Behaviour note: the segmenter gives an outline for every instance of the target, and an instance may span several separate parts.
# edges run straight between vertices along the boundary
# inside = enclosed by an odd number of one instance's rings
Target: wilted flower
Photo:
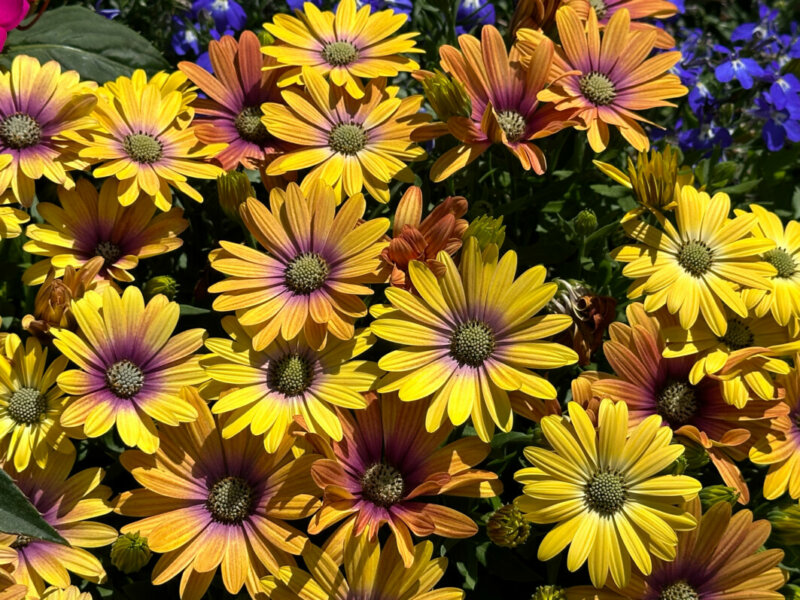
[[[45,342],[49,342],[51,338],[49,331],[50,327],[57,327],[72,330],[77,326],[70,309],[71,301],[81,299],[85,292],[94,288],[96,284],[95,279],[104,264],[104,257],[97,256],[87,262],[77,270],[72,266],[67,266],[62,278],[55,278],[55,268],[51,268],[44,282],[38,291],[34,303],[34,313],[26,315],[22,320],[22,325],[25,330]]]
[[[529,523],[525,521],[521,512],[512,504],[508,504],[501,507],[491,515],[486,525],[486,531],[489,538],[493,543],[499,546],[513,548],[525,543],[529,537],[531,528]]]
[[[446,198],[422,221],[423,204],[422,191],[418,186],[412,186],[405,192],[398,205],[395,215],[391,242],[382,252],[382,258],[393,267],[390,281],[393,286],[411,290],[413,286],[408,275],[408,264],[413,260],[423,261],[438,277],[444,273],[445,267],[436,257],[440,251],[445,251],[452,256],[461,248],[463,235],[468,226],[467,221],[461,218],[467,212],[468,204],[465,198],[458,196]]]
[[[217,179],[217,188],[220,205],[226,216],[236,221],[241,222],[239,214],[239,206],[245,202],[248,197],[256,197],[256,193],[249,179],[245,173],[238,171],[233,171],[221,176]]]
[[[149,561],[152,554],[146,537],[140,536],[139,532],[122,534],[113,544],[110,553],[112,565],[124,573],[128,574],[136,572],[143,568]]]
[[[699,496],[704,512],[708,511],[710,507],[719,502],[726,502],[734,506],[737,502],[741,493],[730,487],[723,485],[713,485],[705,487],[699,492]]]
[[[433,109],[440,121],[445,122],[452,117],[469,117],[472,109],[470,99],[466,91],[464,84],[437,69],[433,72],[421,70],[414,73],[413,77],[421,82],[424,92],[424,96]]]
[[[162,294],[172,301],[175,297],[178,291],[179,286],[175,279],[169,276],[156,276],[147,281],[143,289],[145,301],[148,301],[158,294]]]
[[[481,251],[491,244],[497,245],[498,251],[502,246],[505,239],[505,225],[503,225],[503,216],[495,218],[486,215],[482,215],[471,222],[463,235],[463,241],[472,236],[476,238]]]

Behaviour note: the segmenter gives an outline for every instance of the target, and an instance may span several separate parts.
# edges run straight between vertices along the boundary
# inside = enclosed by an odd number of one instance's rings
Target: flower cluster
[[[406,2],[340,0],[331,11],[320,2],[292,3],[293,14],[270,14],[262,32],[247,31],[247,2],[196,0],[176,24],[177,70],[148,73],[140,69],[97,84],[55,62],[17,55],[0,77],[0,264],[13,263],[0,288],[0,308],[19,303],[0,340],[0,466],[38,515],[67,545],[8,524],[0,497],[0,598],[86,600],[91,591],[114,596],[120,584],[183,600],[223,596],[283,600],[460,600],[478,586],[476,573],[526,568],[543,584],[524,593],[537,600],[650,600],[773,599],[799,568],[791,552],[800,487],[800,223],[784,209],[709,181],[709,163],[689,164],[677,148],[650,149],[654,132],[685,94],[698,122],[721,113],[720,96],[702,84],[710,53],[726,53],[714,70],[719,83],[759,89],[750,117],[761,120],[770,150],[800,127],[800,82],[783,69],[799,47],[795,34],[780,35],[772,10],[733,32],[733,51],[696,38],[682,55],[669,31],[682,8],[666,0],[522,0],[508,16],[510,39],[494,23],[499,4],[468,0],[449,6],[453,39],[426,65],[421,34],[405,30],[411,15],[425,8]],[[489,179],[497,189],[479,202],[471,200]],[[202,35],[211,35],[206,59],[198,54]],[[504,191],[533,188],[505,203]]]

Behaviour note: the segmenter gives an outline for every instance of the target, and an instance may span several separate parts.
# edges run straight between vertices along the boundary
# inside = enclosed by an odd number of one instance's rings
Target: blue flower
[[[196,56],[199,52],[199,48],[198,39],[199,37],[197,25],[180,17],[173,17],[173,21],[175,25],[176,29],[171,39],[171,44],[174,51],[180,56],[184,56],[190,53]]]
[[[778,77],[772,84],[769,91],[769,97],[773,106],[778,110],[783,110],[789,105],[795,105],[800,111],[800,81],[794,74],[788,73]]]
[[[457,9],[456,22],[456,33],[459,35],[466,33],[477,26],[492,25],[495,23],[495,9],[489,0],[461,0]]]
[[[103,0],[97,0],[94,6],[94,9],[96,13],[108,19],[113,19],[120,15],[121,10],[117,9],[101,9],[100,6],[103,2]]]
[[[197,15],[202,11],[207,11],[211,16],[215,24],[215,29],[220,30],[231,29],[235,31],[241,31],[245,26],[247,19],[246,11],[234,0],[194,0],[192,7],[193,14]]]
[[[752,58],[742,58],[733,52],[733,55],[719,64],[715,69],[715,75],[718,81],[725,83],[732,81],[735,77],[744,89],[751,89],[754,84],[754,79],[763,77],[765,74],[761,66]],[[730,53],[728,49],[723,46],[716,46],[715,49],[720,52],[720,48]]]
[[[291,0],[287,0],[287,4],[291,10],[302,10],[304,5],[306,1],[308,1],[320,8],[322,4],[322,0]]]
[[[373,11],[390,9],[397,13],[402,13],[410,16],[413,6],[411,0],[356,0],[357,5],[360,6],[367,4],[371,6]]]
[[[739,26],[733,31],[730,38],[732,42],[743,42],[747,43],[775,36],[775,22],[779,15],[779,11],[775,9],[771,9],[762,3],[759,8],[759,23],[746,23]]]
[[[774,152],[783,149],[787,139],[791,142],[800,142],[800,105],[792,106],[779,110],[775,108],[774,100],[769,93],[765,93],[756,99],[756,110],[752,112],[756,116],[766,120],[762,129],[762,136],[769,150]]]
[[[712,107],[715,99],[706,85],[701,82],[697,81],[691,89],[688,95],[688,102],[690,107],[695,114],[703,113],[707,109]]]

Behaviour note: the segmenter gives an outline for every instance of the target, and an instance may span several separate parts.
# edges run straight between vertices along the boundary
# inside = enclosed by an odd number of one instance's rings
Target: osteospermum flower
[[[770,312],[776,321],[783,326],[790,326],[793,320],[800,318],[800,222],[792,220],[787,223],[785,229],[777,215],[756,204],[751,204],[750,208],[756,219],[755,235],[772,241],[776,246],[762,255],[762,259],[772,265],[777,273],[771,278],[772,290],[747,290],[743,295],[745,303],[754,308],[756,316],[762,316]]]
[[[27,586],[30,597],[39,598],[48,584],[63,588],[70,586],[70,572],[82,578],[98,583],[105,581],[106,574],[98,558],[85,549],[105,546],[116,540],[117,532],[113,527],[89,520],[110,513],[113,505],[108,501],[112,489],[100,484],[105,472],[99,468],[89,468],[68,477],[75,462],[75,454],[54,454],[44,470],[33,464],[21,474],[9,464],[4,464],[3,468],[48,524],[52,526],[71,545],[65,545],[21,535],[0,534],[0,563],[16,564],[13,575],[17,583]]]
[[[382,549],[378,540],[369,540],[365,535],[349,540],[341,560],[311,545],[303,554],[308,568],[308,574],[297,567],[286,566],[275,576],[266,577],[262,583],[269,597],[278,600],[319,600],[323,598],[362,598],[377,599],[388,598],[406,600],[463,600],[464,591],[454,588],[433,588],[444,575],[447,565],[446,557],[432,558],[434,546],[429,540],[414,546],[412,565],[405,567],[398,552],[396,542],[391,539]]]
[[[425,432],[425,408],[423,403],[404,403],[391,393],[382,397],[370,394],[368,407],[352,414],[339,410],[344,433],[342,440],[328,444],[317,438],[313,439],[326,457],[315,462],[311,471],[313,479],[323,491],[323,505],[309,523],[309,533],[316,534],[335,523],[344,521],[329,539],[328,545],[333,548],[352,535],[376,540],[381,527],[388,524],[407,569],[414,561],[414,551],[410,533],[423,537],[433,534],[451,538],[467,538],[479,531],[473,520],[462,513],[433,501],[435,496],[450,495],[485,498],[497,496],[503,489],[495,473],[471,468],[488,456],[490,448],[476,437],[465,437],[441,447],[451,430],[448,425],[433,433]]]
[[[573,320],[567,314],[535,316],[556,293],[557,284],[544,282],[546,269],[540,266],[529,269],[515,280],[517,255],[511,250],[499,260],[496,245],[490,245],[482,255],[475,237],[469,237],[463,247],[460,271],[446,252],[439,252],[438,260],[446,266],[440,279],[423,263],[412,261],[409,265],[409,276],[420,297],[398,288],[388,288],[385,294],[391,305],[373,308],[376,318],[369,327],[378,337],[403,345],[403,349],[388,353],[379,362],[379,366],[390,373],[382,380],[379,392],[398,391],[402,401],[420,400],[433,394],[426,420],[427,431],[436,431],[447,416],[456,426],[470,418],[482,440],[490,441],[495,425],[507,432],[513,424],[513,414],[508,392],[518,390],[537,398],[556,398],[556,388],[531,369],[555,368],[577,362],[577,354],[566,346],[541,340],[569,327]]]
[[[23,247],[28,253],[49,258],[35,263],[24,272],[23,281],[30,285],[37,285],[45,281],[49,271],[54,268],[55,277],[63,276],[68,265],[78,269],[98,255],[103,259],[103,264],[96,276],[102,280],[134,281],[134,277],[129,271],[137,266],[140,259],[161,255],[179,248],[183,241],[177,236],[188,227],[188,221],[182,218],[183,210],[175,207],[165,213],[156,215],[156,207],[145,198],[129,206],[121,206],[118,201],[118,182],[114,179],[107,179],[99,192],[88,179],[80,179],[73,190],[59,188],[58,195],[61,206],[44,202],[38,203],[37,208],[45,223],[30,225],[25,233],[30,240]]]
[[[446,44],[440,48],[441,62],[444,69],[464,85],[471,101],[471,113],[469,117],[455,116],[436,126],[454,136],[461,143],[444,153],[431,167],[431,179],[436,182],[441,181],[471,163],[493,144],[502,144],[517,158],[524,169],[540,174],[546,170],[546,158],[541,150],[533,141],[550,135],[577,123],[569,120],[572,113],[539,104],[537,96],[547,83],[554,54],[553,43],[544,39],[532,54],[527,64],[523,66],[518,47],[513,45],[509,54],[498,30],[488,24],[482,28],[480,41],[470,35],[459,36],[460,51]]]
[[[95,126],[89,116],[96,102],[93,90],[97,84],[81,81],[76,71],[62,71],[58,62],[50,61],[41,66],[38,59],[20,54],[13,59],[11,69],[0,74],[0,155],[10,155],[12,160],[0,159],[0,203],[20,202],[24,207],[32,204],[35,192],[35,181],[44,176],[54,183],[70,188],[75,184],[67,171],[85,168],[87,163],[78,158],[79,145],[65,137],[65,133],[87,133]]]
[[[606,398],[600,405],[596,430],[583,408],[573,401],[569,405],[569,423],[559,416],[547,416],[541,422],[542,432],[554,451],[531,446],[524,450],[525,457],[535,466],[517,471],[514,478],[524,485],[523,495],[515,499],[515,505],[533,523],[557,523],[539,545],[538,560],[547,561],[569,545],[567,568],[574,572],[588,560],[590,578],[595,587],[603,587],[609,574],[617,586],[627,586],[631,572],[631,561],[645,575],[652,573],[653,556],[668,562],[676,558],[677,532],[694,529],[697,519],[683,509],[683,504],[696,497],[702,486],[698,481],[688,476],[657,475],[684,452],[683,445],[670,445],[672,431],[660,426],[661,416],[650,416],[628,432],[628,410],[625,402],[614,403]]]
[[[462,247],[462,237],[468,226],[468,222],[461,218],[466,214],[468,207],[467,200],[461,196],[449,197],[437,205],[423,221],[422,216],[423,203],[422,190],[416,186],[411,186],[405,191],[398,204],[393,221],[392,238],[388,247],[383,250],[382,258],[393,267],[389,282],[394,286],[411,289],[411,281],[408,275],[408,266],[411,260],[423,261],[436,275],[444,274],[444,265],[435,259],[440,251],[445,251],[452,256]]]
[[[58,385],[73,398],[61,417],[61,425],[68,427],[82,426],[86,437],[99,437],[115,426],[124,444],[152,453],[159,447],[159,440],[154,421],[171,425],[193,420],[197,415],[195,409],[178,395],[182,387],[204,382],[207,378],[193,352],[202,346],[205,334],[203,329],[188,330],[172,336],[179,317],[179,305],[158,294],[145,305],[141,290],[132,286],[127,287],[121,297],[110,285],[100,294],[92,290],[72,305],[72,314],[79,327],[77,333],[64,329],[51,329],[57,348],[80,368],[62,373],[58,378]]]
[[[666,358],[663,328],[658,319],[647,315],[640,303],[633,303],[626,309],[629,325],[614,322],[609,329],[611,340],[604,344],[603,351],[615,374],[585,372],[580,377],[590,382],[590,394],[583,393],[582,385],[573,385],[573,397],[584,406],[589,405],[592,397],[599,400],[606,398],[627,404],[630,425],[634,426],[653,415],[660,415],[663,425],[670,427],[676,436],[688,439],[702,447],[726,484],[739,492],[740,502],[747,503],[750,497],[747,484],[736,463],[745,459],[755,440],[765,436],[773,420],[788,412],[780,403],[752,400],[737,408],[724,401],[721,382],[711,377],[692,378],[693,357]]]
[[[210,42],[208,51],[213,73],[209,72],[198,64],[186,61],[179,63],[179,69],[209,97],[196,100],[193,105],[198,115],[193,124],[198,139],[205,143],[223,143],[227,146],[214,157],[226,171],[234,170],[240,165],[247,169],[256,169],[273,156],[283,151],[286,145],[269,135],[261,120],[261,104],[268,102],[280,102],[280,93],[275,81],[282,72],[278,70],[262,70],[262,66],[274,65],[276,61],[262,57],[259,38],[251,31],[243,31],[238,42],[232,36],[226,36]]]
[[[361,98],[365,93],[361,78],[391,77],[420,68],[416,62],[400,55],[406,53],[420,53],[425,51],[416,48],[414,39],[419,33],[406,33],[390,37],[406,23],[408,15],[387,10],[372,13],[372,7],[367,3],[358,8],[355,0],[341,0],[334,15],[331,11],[321,12],[312,2],[304,2],[303,11],[295,11],[296,17],[276,13],[272,22],[263,26],[278,42],[261,48],[264,53],[275,58],[278,64],[291,67],[278,80],[281,86],[303,82],[309,84],[303,66],[322,76],[327,76],[335,86],[342,86],[355,98]]]
[[[621,588],[610,583],[608,590],[600,591],[587,587],[569,588],[566,593],[567,600],[682,600],[742,598],[765,600],[781,600],[785,597],[777,591],[785,584],[787,577],[779,565],[785,553],[779,549],[761,549],[770,534],[770,523],[765,520],[753,520],[753,512],[742,509],[732,516],[730,503],[718,502],[702,515],[700,501],[694,500],[687,507],[698,523],[697,531],[679,533],[676,559],[672,563],[655,558],[651,574],[645,575],[634,572],[629,583]]]
[[[266,175],[275,176],[313,167],[303,179],[303,190],[307,193],[316,181],[321,180],[334,188],[338,204],[343,197],[357,194],[365,188],[379,202],[386,203],[389,199],[388,184],[393,178],[411,184],[415,178],[405,163],[424,159],[427,153],[410,139],[415,129],[430,120],[430,115],[419,112],[424,98],[418,95],[397,99],[398,87],[386,87],[383,79],[370,81],[361,97],[356,100],[341,88],[332,87],[322,76],[308,67],[303,68],[305,91],[286,90],[282,92],[283,103],[267,103],[262,106],[264,113],[263,122],[270,134],[295,145],[296,149],[278,157],[267,166]]]
[[[556,54],[554,72],[558,79],[539,94],[539,101],[556,103],[556,110],[568,111],[583,123],[578,129],[586,129],[589,143],[595,152],[602,152],[609,143],[609,124],[617,127],[625,139],[639,151],[648,151],[650,141],[638,121],[652,123],[640,115],[639,111],[666,106],[675,106],[666,100],[686,95],[688,91],[681,83],[677,75],[667,73],[681,58],[680,52],[666,52],[647,59],[658,37],[655,31],[638,31],[631,27],[629,10],[623,8],[612,15],[601,37],[596,11],[590,10],[585,26],[572,6],[564,6],[558,10],[556,17],[562,46]],[[524,29],[517,33],[522,43],[535,46],[543,42],[539,33]]]
[[[154,456],[132,450],[121,454],[121,463],[143,487],[120,495],[115,511],[127,516],[144,517],[123,527],[122,533],[138,533],[147,538],[151,551],[163,554],[153,568],[152,581],[159,586],[183,572],[180,589],[182,598],[201,598],[221,566],[222,581],[228,592],[235,595],[245,585],[252,598],[259,592],[259,578],[295,564],[291,555],[300,554],[307,542],[306,536],[285,522],[307,517],[319,508],[318,491],[309,474],[310,466],[319,456],[308,454],[294,458],[291,452],[292,440],[287,438],[274,454],[265,453],[262,440],[245,432],[228,440],[221,435],[224,418],[218,423],[195,389],[186,387],[181,394],[198,415],[196,421],[170,429]]]
[[[232,413],[221,433],[230,438],[249,426],[254,435],[264,435],[264,445],[268,452],[276,452],[295,417],[302,417],[309,431],[324,433],[339,441],[342,437],[342,427],[333,407],[360,409],[367,405],[360,392],[367,392],[379,377],[380,371],[375,363],[353,359],[370,348],[375,340],[368,330],[361,330],[349,341],[330,340],[323,350],[312,349],[302,335],[290,341],[278,337],[261,352],[252,350],[252,340],[233,317],[223,318],[222,325],[232,339],[211,338],[205,342],[212,354],[201,362],[211,379],[237,388],[220,397],[211,410],[216,414]]]
[[[81,140],[86,147],[80,151],[80,156],[98,163],[93,172],[95,178],[113,177],[119,180],[119,201],[124,207],[131,204],[144,194],[152,200],[159,209],[166,211],[172,206],[172,186],[198,202],[203,202],[202,196],[187,183],[187,178],[200,179],[213,179],[224,173],[221,168],[204,161],[219,153],[225,146],[218,144],[201,144],[192,128],[187,126],[181,117],[186,111],[186,100],[181,89],[175,89],[175,81],[158,78],[148,81],[137,71],[132,78],[120,77],[104,86],[98,94],[98,103],[93,114],[98,127]]]
[[[48,349],[43,347],[37,339],[30,337],[24,343],[16,334],[9,334],[4,341],[4,350],[0,354],[0,452],[6,461],[12,464],[20,471],[24,471],[33,460],[39,467],[45,467],[50,457],[55,456],[54,452],[67,453],[74,452],[74,447],[58,422],[66,401],[64,393],[56,384],[56,377],[67,367],[67,359],[59,355],[48,365]]]
[[[10,239],[18,237],[22,232],[22,225],[28,222],[30,218],[28,214],[24,212],[14,208],[6,206],[0,206],[0,242],[5,239]],[[2,155],[0,158],[0,171],[2,168],[3,158],[11,159],[10,155]]]
[[[675,47],[676,41],[665,29],[647,21],[667,19],[676,15],[678,11],[675,4],[667,0],[564,0],[564,4],[571,6],[578,14],[582,21],[587,21],[592,10],[596,13],[599,25],[601,29],[607,26],[611,17],[620,10],[624,9],[628,11],[631,19],[631,31],[652,32],[656,33],[655,47],[664,50],[669,50]]]
[[[789,406],[789,413],[775,420],[772,430],[765,436],[757,440],[749,455],[751,461],[759,465],[769,465],[769,469],[764,481],[764,497],[769,500],[775,499],[787,492],[794,499],[800,498],[800,366],[800,355],[795,355],[794,362],[795,366],[788,375],[778,376],[778,383],[785,389],[785,396],[780,402]]]
[[[769,278],[775,274],[775,268],[762,260],[759,255],[773,248],[774,242],[749,236],[757,218],[751,214],[741,214],[730,220],[730,199],[727,194],[717,193],[713,197],[690,186],[684,186],[674,212],[676,225],[663,216],[658,218],[660,229],[639,219],[629,220],[624,225],[625,232],[638,243],[617,248],[612,254],[615,259],[627,264],[621,273],[634,279],[628,290],[629,299],[645,295],[644,306],[649,313],[666,306],[670,313],[678,314],[681,327],[687,330],[694,325],[700,314],[717,337],[725,336],[728,326],[723,307],[728,307],[743,318],[749,314],[739,291],[740,287],[771,290]]]
[[[695,361],[690,374],[691,383],[697,383],[704,375],[711,374],[722,381],[723,395],[727,402],[741,408],[754,396],[766,400],[776,400],[780,395],[774,380],[775,375],[789,373],[789,365],[779,357],[787,357],[800,350],[800,341],[786,328],[777,324],[770,313],[760,318],[750,314],[745,319],[724,308],[727,328],[723,336],[716,335],[704,321],[698,320],[688,331],[677,325],[666,327],[663,332],[666,343],[664,357],[684,357]]]
[[[211,267],[229,277],[209,287],[211,293],[221,292],[212,305],[218,311],[235,310],[238,321],[251,334],[254,349],[261,352],[280,334],[286,340],[294,339],[302,330],[309,344],[316,349],[323,346],[329,333],[343,341],[354,336],[354,319],[366,315],[366,307],[359,297],[373,292],[363,284],[378,281],[377,274],[381,268],[380,254],[386,243],[380,240],[390,223],[384,217],[358,224],[367,206],[360,193],[346,201],[334,216],[336,203],[332,189],[321,183],[315,184],[307,195],[293,182],[285,190],[273,189],[270,195],[270,209],[251,197],[239,209],[246,226],[269,255],[239,244],[221,241],[222,248],[211,252]]]

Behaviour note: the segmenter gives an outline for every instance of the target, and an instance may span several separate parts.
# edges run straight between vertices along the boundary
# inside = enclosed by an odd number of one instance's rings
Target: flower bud
[[[239,206],[245,202],[248,197],[256,197],[255,192],[246,174],[238,171],[232,171],[217,178],[217,186],[219,201],[222,208],[226,215],[233,220],[240,221],[239,210]]]
[[[470,223],[463,235],[464,242],[469,237],[475,237],[482,252],[489,244],[495,244],[499,249],[503,244],[505,237],[505,227],[503,224],[503,217],[494,218],[487,215],[482,215]]]
[[[271,45],[275,42],[275,38],[267,31],[263,29],[256,34],[262,46],[267,46]]]
[[[530,534],[530,524],[524,520],[521,512],[512,504],[508,504],[501,507],[490,516],[486,526],[487,534],[491,541],[499,546],[513,548],[526,542]]]
[[[471,102],[463,84],[459,81],[451,78],[443,72],[437,70],[421,79],[424,94],[439,119],[444,122],[454,116],[469,117],[471,113]]]
[[[732,505],[735,505],[739,497],[739,492],[732,488],[722,485],[714,485],[705,487],[699,492],[699,496],[704,512],[708,510],[712,506],[720,502],[727,502]]]
[[[151,552],[146,538],[141,536],[137,532],[122,535],[113,543],[110,554],[112,564],[118,569],[124,573],[128,574],[136,572],[143,568],[149,561],[151,556]]]
[[[551,585],[538,586],[531,597],[531,600],[566,600],[567,598],[565,590],[559,586]]]
[[[158,294],[162,294],[172,301],[177,294],[179,286],[175,279],[169,276],[157,276],[148,280],[144,286],[143,291],[144,298],[148,301]]]
[[[686,462],[686,466],[685,470],[691,473],[696,473],[709,463],[710,459],[706,450],[700,445],[685,438],[682,438],[678,440],[685,448],[683,456]]]
[[[793,546],[800,545],[800,505],[795,503],[781,507],[777,507],[773,509],[767,514],[767,518],[770,522],[772,526],[772,539],[779,544],[787,546]]]
[[[596,230],[598,224],[595,212],[591,209],[588,208],[583,210],[574,218],[573,223],[576,233],[581,236],[584,237],[588,236]]]

